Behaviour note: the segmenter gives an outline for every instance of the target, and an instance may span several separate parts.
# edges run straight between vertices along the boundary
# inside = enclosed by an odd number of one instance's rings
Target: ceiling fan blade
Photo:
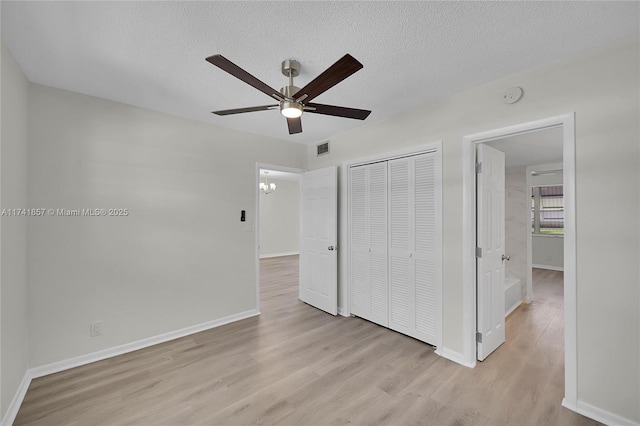
[[[299,117],[295,118],[286,118],[289,130],[289,134],[294,134],[303,132],[302,131],[301,119],[302,118]]]
[[[363,120],[367,118],[372,111],[359,109],[338,106],[319,104],[313,103],[309,103],[304,106],[306,107],[310,107],[315,109],[306,109],[305,107],[305,112],[327,115],[335,116],[354,119]]]
[[[226,110],[214,111],[211,113],[221,116],[250,112],[268,110],[277,108],[280,105],[265,105],[261,106],[242,108],[232,109]]]
[[[359,70],[363,68],[362,64],[350,55],[348,53],[304,87],[295,93],[295,99],[299,101],[307,102],[319,95],[340,82]]]
[[[207,61],[223,70],[257,89],[271,97],[279,101],[285,100],[284,98],[279,92],[258,79],[219,54],[206,58]]]

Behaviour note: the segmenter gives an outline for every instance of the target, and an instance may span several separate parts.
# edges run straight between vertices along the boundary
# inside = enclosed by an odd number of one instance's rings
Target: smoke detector
[[[504,103],[511,104],[515,103],[520,100],[523,94],[523,92],[522,88],[516,86],[510,88],[506,90],[503,96]]]

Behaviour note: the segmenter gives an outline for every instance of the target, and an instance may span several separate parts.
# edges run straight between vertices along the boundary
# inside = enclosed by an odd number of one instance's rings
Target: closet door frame
[[[339,244],[342,249],[338,251],[339,259],[339,303],[338,314],[347,317],[351,315],[351,290],[349,257],[350,259],[350,243],[351,237],[349,223],[350,214],[349,207],[350,189],[349,174],[349,168],[355,166],[427,153],[438,152],[439,172],[442,174],[442,140],[426,144],[360,158],[343,162],[340,171],[340,189],[339,198],[340,202],[339,215]],[[440,354],[442,346],[443,310],[443,290],[441,281],[440,292],[440,329],[438,342],[436,342],[437,349],[436,353]],[[440,270],[442,274],[442,255],[440,261]],[[439,209],[443,210],[441,201]],[[440,211],[440,218],[442,219],[442,211]],[[442,239],[439,244],[442,246]]]

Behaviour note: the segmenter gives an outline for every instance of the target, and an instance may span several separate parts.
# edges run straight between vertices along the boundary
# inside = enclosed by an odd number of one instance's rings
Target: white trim
[[[464,137],[462,142],[463,158],[463,327],[463,361],[467,364],[474,364],[476,356],[475,332],[476,328],[476,272],[475,261],[476,211],[475,190],[476,186],[475,165],[475,148],[477,144],[508,136],[561,126],[563,130],[563,168],[565,196],[564,276],[565,348],[565,400],[568,408],[577,404],[577,318],[576,295],[576,242],[575,181],[575,112],[567,114],[470,135]]]
[[[345,161],[339,169],[339,178],[340,184],[339,199],[339,222],[343,228],[339,234],[339,246],[345,249],[338,251],[339,270],[343,272],[340,276],[341,292],[338,299],[343,301],[343,306],[337,307],[343,316],[350,316],[351,312],[350,299],[350,290],[349,255],[350,251],[349,222],[349,174],[348,169],[353,166],[364,165],[369,163],[385,161],[432,152],[437,152],[438,172],[441,186],[443,181],[442,175],[443,165],[443,143],[441,139],[430,143],[398,150]],[[439,289],[440,305],[440,329],[437,334],[437,341],[434,346],[441,347],[443,339],[443,314],[444,310],[443,281]],[[443,190],[440,190],[440,220],[442,224],[443,212]],[[440,229],[441,235],[440,241],[442,246],[444,240],[442,236],[443,229]],[[443,270],[443,256],[440,257],[441,271]]]
[[[522,303],[522,301],[518,302],[515,302],[509,309],[505,314],[505,318],[507,317],[519,307]]]
[[[532,268],[544,269],[547,270],[560,271],[564,271],[564,267],[561,267],[549,265],[531,264]]]
[[[344,317],[350,317],[350,316],[345,310],[340,307],[338,307],[338,314]]]
[[[286,256],[299,255],[299,251],[295,251],[291,252],[276,253],[268,254],[262,254],[258,257],[260,257],[260,259],[269,258],[279,257]]]
[[[9,426],[13,423],[26,394],[30,384],[33,379],[106,359],[152,346],[200,332],[259,315],[261,313],[256,309],[247,311],[170,332],[122,345],[64,360],[33,368],[26,371],[20,386],[8,408],[6,413],[0,424],[4,426]]]
[[[517,278],[510,277],[505,279],[505,297],[507,292],[507,291],[516,286],[520,288],[520,294],[522,290],[522,286],[521,279]],[[517,300],[505,311],[505,318],[507,317],[514,311],[522,304],[522,300]]]
[[[442,150],[442,140],[438,140],[433,142],[414,147],[404,148],[399,150],[372,155],[344,161],[343,166],[349,167],[368,164],[369,163],[385,161],[406,157],[418,155],[425,153],[440,151]]]
[[[29,369],[32,378],[37,378],[109,358],[138,350],[207,330],[241,320],[259,315],[261,313],[256,309],[247,311],[181,329],[158,335],[122,345],[64,360]]]
[[[564,212],[565,219],[564,238],[564,297],[565,375],[565,400],[570,401],[577,401],[578,378],[577,373],[578,366],[577,343],[577,262],[576,253],[577,249],[576,238],[576,178],[575,139],[575,112],[563,117],[563,162]]]
[[[436,351],[437,354],[445,358],[457,363],[469,368],[473,368],[477,365],[475,360],[471,363],[467,362],[465,357],[462,353],[448,349],[443,347],[441,351]]]
[[[19,387],[14,397],[9,405],[7,410],[0,424],[4,426],[8,426],[12,425],[16,417],[25,397],[30,384],[32,379],[31,370],[27,370],[24,375]]]
[[[564,399],[562,403],[564,407],[583,415],[602,423],[612,426],[640,426],[640,423],[634,421],[594,406],[579,400],[575,406],[570,406]]]
[[[255,182],[254,186],[255,194],[255,199],[254,236],[255,258],[256,288],[256,295],[255,304],[256,310],[260,311],[260,235],[259,231],[260,223],[260,192],[259,188],[260,180],[260,169],[266,169],[300,174],[306,171],[303,169],[264,163],[256,162],[255,175]]]

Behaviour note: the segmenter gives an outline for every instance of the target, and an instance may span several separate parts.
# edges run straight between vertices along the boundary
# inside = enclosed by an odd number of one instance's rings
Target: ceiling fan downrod
[[[285,86],[280,89],[281,94],[285,97],[285,100],[280,102],[280,111],[282,115],[288,118],[296,118],[301,116],[303,112],[304,106],[299,101],[301,100],[296,101],[293,97],[300,89],[294,85],[293,78],[299,75],[300,69],[300,63],[294,59],[283,60],[281,67],[282,74],[289,78],[289,85]]]

